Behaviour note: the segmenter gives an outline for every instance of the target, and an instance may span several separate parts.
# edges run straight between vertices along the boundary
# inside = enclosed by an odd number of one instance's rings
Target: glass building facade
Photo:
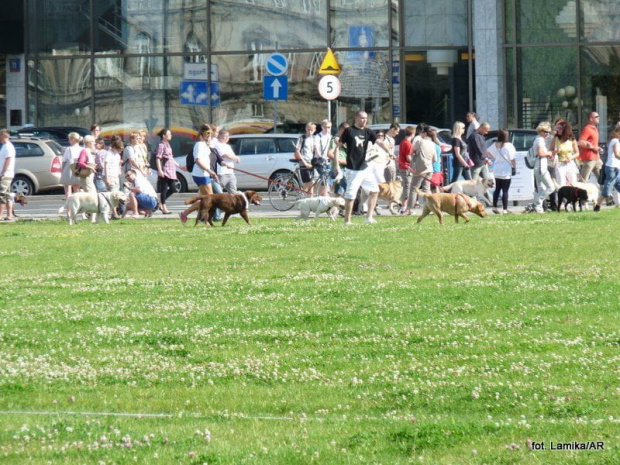
[[[152,131],[165,125],[179,131],[196,128],[205,121],[225,126],[232,131],[271,131],[275,120],[282,130],[327,117],[327,102],[318,95],[319,69],[328,46],[334,50],[341,68],[342,93],[329,109],[335,124],[351,119],[356,109],[365,108],[373,122],[404,121],[424,121],[444,127],[471,108],[472,82],[468,51],[472,49],[468,32],[468,0],[438,0],[431,6],[420,0],[111,0],[26,0],[26,42],[28,121],[38,125],[71,125],[88,126],[95,121],[103,125],[104,132],[119,132],[142,126]],[[275,102],[262,98],[266,57],[277,50],[288,58],[288,99]],[[187,88],[188,69],[208,69],[208,83]]]
[[[319,69],[328,46],[333,49],[342,68],[340,97],[329,105],[334,124],[351,120],[356,109],[366,109],[372,122],[424,122],[448,128],[472,109],[493,126],[532,127],[540,120],[564,117],[581,126],[588,111],[598,111],[609,126],[618,119],[620,75],[620,0],[433,0],[121,0],[24,0],[24,124],[89,126],[99,122],[107,133],[120,133],[143,127],[152,132],[165,125],[177,132],[192,131],[205,121],[228,127],[231,132],[272,130],[276,120],[280,131],[296,130],[307,121],[320,121],[328,115],[327,102],[318,95]],[[262,98],[266,58],[277,50],[288,58],[288,99],[276,102]]]
[[[586,123],[588,111],[597,111],[601,116],[601,140],[606,140],[609,129],[620,118],[620,0],[548,0],[541,2],[530,0],[507,0],[505,12],[505,44],[507,93],[506,97],[507,107],[506,122],[511,126],[533,127],[540,120],[554,120],[560,117],[566,118],[576,127]]]

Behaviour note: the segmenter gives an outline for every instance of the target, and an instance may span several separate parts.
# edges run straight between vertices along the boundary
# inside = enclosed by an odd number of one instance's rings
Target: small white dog
[[[488,189],[494,187],[494,178],[479,178],[475,180],[468,180],[458,181],[443,187],[441,191],[453,193],[453,194],[462,193],[475,198],[484,200],[489,206],[493,203],[488,193]]]
[[[300,214],[296,219],[302,219],[307,220],[311,212],[315,213],[315,219],[318,218],[321,213],[328,212],[331,220],[335,220],[339,209],[343,209],[345,204],[344,198],[338,197],[318,196],[320,197],[315,197],[305,198],[297,201],[293,204],[299,206]]]
[[[121,203],[128,201],[127,195],[120,191],[113,192],[93,193],[80,192],[71,195],[57,213],[62,214],[66,209],[66,218],[70,224],[76,224],[78,219],[78,215],[82,213],[91,213],[91,223],[97,222],[98,213],[102,216],[107,225],[113,210]]]

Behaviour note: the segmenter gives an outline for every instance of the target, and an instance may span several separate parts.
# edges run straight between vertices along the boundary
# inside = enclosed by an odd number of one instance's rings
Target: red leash
[[[269,183],[273,183],[277,185],[285,186],[285,187],[305,194],[310,195],[310,192],[307,191],[288,184],[283,183],[257,174],[253,173],[234,167],[233,168],[234,170],[254,177],[268,181]]]

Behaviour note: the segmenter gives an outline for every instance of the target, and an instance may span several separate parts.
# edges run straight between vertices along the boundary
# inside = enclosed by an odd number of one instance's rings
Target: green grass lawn
[[[330,463],[433,463],[458,464],[620,463],[620,305],[618,276],[620,209],[592,213],[494,216],[456,225],[450,217],[442,228],[432,216],[419,225],[412,218],[381,217],[378,224],[347,227],[324,219],[304,224],[282,219],[255,219],[253,229],[235,216],[226,228],[183,227],[174,220],[124,221],[93,225],[83,222],[72,228],[60,220],[0,225],[0,463]],[[550,451],[551,443],[604,441],[604,451]],[[546,450],[530,451],[529,442],[545,442]]]

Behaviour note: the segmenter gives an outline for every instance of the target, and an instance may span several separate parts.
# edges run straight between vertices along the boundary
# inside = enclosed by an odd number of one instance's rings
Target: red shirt
[[[594,148],[579,147],[580,154],[579,159],[582,161],[588,161],[597,160],[600,158],[598,150],[599,136],[598,129],[593,124],[588,124],[584,126],[579,137],[580,142],[582,140],[589,142]]]
[[[413,153],[413,146],[411,142],[404,138],[399,147],[399,169],[406,170],[410,169],[410,164],[407,160],[407,156],[411,156]]]

